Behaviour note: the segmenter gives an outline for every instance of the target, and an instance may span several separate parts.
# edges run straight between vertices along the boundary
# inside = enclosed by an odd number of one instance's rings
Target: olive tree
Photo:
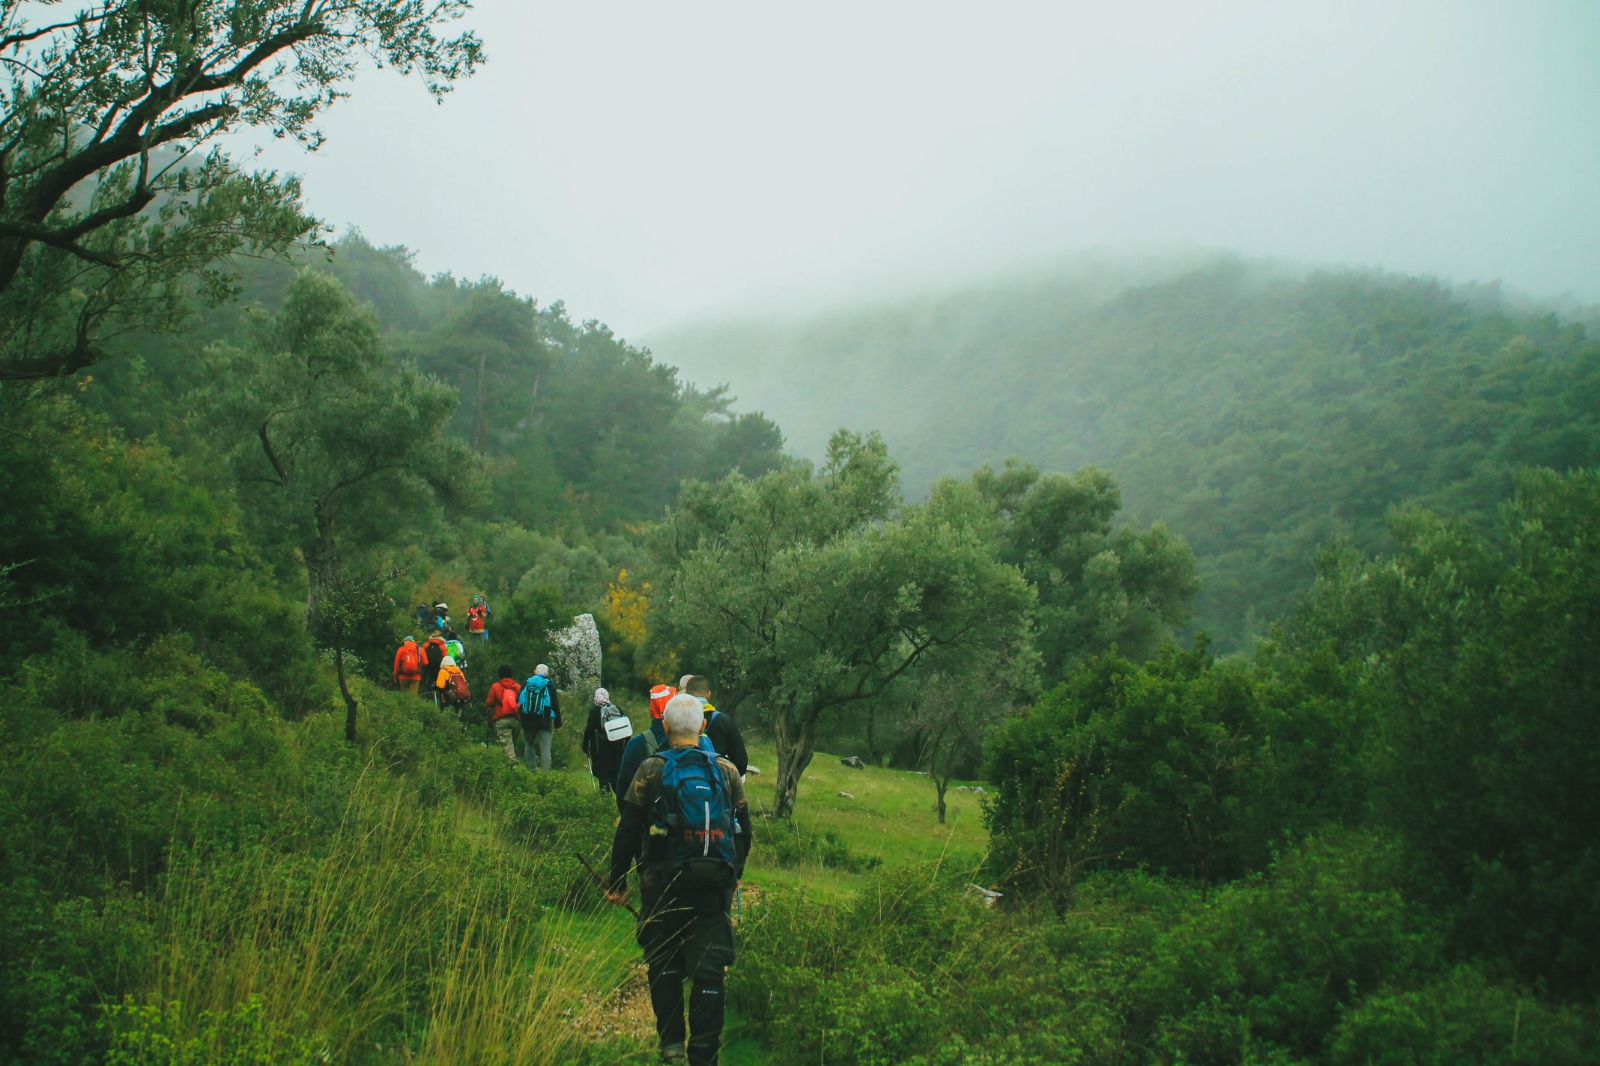
[[[85,4],[73,12],[57,0],[0,0],[0,381],[34,380],[75,373],[102,358],[104,341],[120,332],[161,330],[176,326],[193,295],[221,301],[235,288],[227,261],[234,255],[277,255],[320,234],[321,225],[302,208],[298,183],[269,171],[246,173],[219,146],[228,135],[251,128],[315,149],[322,141],[317,118],[338,99],[363,63],[387,66],[418,78],[437,99],[484,60],[475,34],[439,35],[471,6],[467,0],[123,0]]]
[[[1090,466],[1070,474],[1044,474],[1034,467],[1009,460],[999,471],[985,465],[972,477],[972,484],[998,511],[1003,520],[999,557],[1017,566],[1038,592],[1038,644],[1046,680],[1057,681],[1077,664],[1113,649],[1135,660],[1149,658],[1187,619],[1196,587],[1194,556],[1185,541],[1158,522],[1144,531],[1112,524],[1121,507],[1121,492],[1110,473]]]
[[[1027,644],[1033,593],[1017,570],[995,558],[995,511],[972,487],[945,482],[922,507],[900,508],[896,471],[880,438],[840,432],[833,437],[821,470],[799,463],[750,480],[736,474],[716,484],[690,483],[663,530],[672,572],[663,610],[663,635],[691,661],[717,673],[718,689],[732,705],[756,705],[774,732],[778,764],[775,815],[789,817],[796,802],[799,782],[815,751],[817,727],[823,713],[874,701],[929,653],[990,652]]]

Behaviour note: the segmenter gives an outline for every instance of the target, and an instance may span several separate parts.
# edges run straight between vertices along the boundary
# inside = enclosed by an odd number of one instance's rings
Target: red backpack
[[[519,689],[510,684],[501,684],[498,705],[493,714],[493,720],[497,721],[503,718],[514,716],[518,713],[518,705]]]
[[[408,678],[420,676],[420,657],[419,650],[416,644],[408,641],[401,646],[398,655],[398,673]]]
[[[452,704],[466,704],[470,697],[467,681],[462,673],[454,672],[449,675],[445,688],[445,701]]]

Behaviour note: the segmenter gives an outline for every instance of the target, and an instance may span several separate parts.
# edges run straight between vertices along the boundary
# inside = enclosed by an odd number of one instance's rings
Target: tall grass
[[[539,900],[556,902],[571,884],[555,855],[506,844],[500,834],[482,831],[486,814],[458,803],[425,809],[393,778],[369,771],[356,782],[338,832],[314,851],[279,849],[264,841],[229,857],[192,856],[178,861],[169,875],[159,928],[162,947],[143,1000],[168,1010],[165,1024],[182,1017],[185,1038],[218,1040],[216,1061],[223,1061],[217,1022],[247,1002],[260,1003],[258,1023],[299,1039],[314,1033],[315,1061],[403,1060],[436,1063],[558,1063],[575,1059],[581,1035],[564,1019],[575,992],[612,986],[626,963],[621,950],[579,928],[586,920],[565,907],[541,908]],[[123,1029],[149,1021],[149,1014],[124,1013]]]

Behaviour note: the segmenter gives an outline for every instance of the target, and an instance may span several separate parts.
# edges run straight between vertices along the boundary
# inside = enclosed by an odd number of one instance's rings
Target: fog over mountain
[[[495,274],[515,289],[604,320],[630,338],[717,314],[814,308],[961,284],[1071,252],[1222,248],[1249,255],[1491,281],[1545,295],[1600,299],[1600,143],[1592,134],[1600,77],[1591,44],[1600,37],[1600,6],[1583,1],[1281,4],[1167,1],[1120,4],[823,3],[791,8],[716,2],[676,5],[604,3],[555,7],[484,3],[469,17],[490,45],[491,64],[435,109],[410,82],[358,94],[331,115],[325,149],[311,157],[273,144],[264,161],[304,174],[309,202],[336,226],[358,225],[372,241],[413,247],[423,269]]]
[[[1414,500],[1456,515],[1491,515],[1524,465],[1571,470],[1593,465],[1600,398],[1600,347],[1593,340],[1597,308],[1552,309],[1494,285],[1446,285],[1434,279],[1371,271],[1294,269],[1279,263],[1215,256],[1157,262],[1086,258],[993,283],[796,319],[754,317],[667,330],[654,345],[659,357],[707,380],[736,382],[746,405],[779,421],[793,451],[818,461],[833,430],[882,431],[914,499],[944,475],[965,478],[981,465],[1019,459],[1050,472],[1100,466],[1115,479],[1127,521],[1165,521],[1195,549],[1201,583],[1194,619],[1226,647],[1263,632],[1266,620],[1284,617],[1309,587],[1318,547],[1343,541],[1374,552],[1390,547],[1385,516],[1392,505]]]

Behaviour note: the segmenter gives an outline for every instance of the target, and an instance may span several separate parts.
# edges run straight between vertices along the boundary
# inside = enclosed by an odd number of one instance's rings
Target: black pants
[[[645,954],[650,994],[661,1045],[687,1043],[689,1066],[717,1066],[724,1015],[725,970],[735,962],[735,942],[729,913],[734,889],[731,885],[685,888],[672,884],[653,892],[641,884],[642,917],[636,937]],[[691,981],[687,1031],[685,1025],[684,980]]]
[[[626,745],[626,740],[614,742],[604,740],[603,735],[595,740],[591,758],[592,771],[599,783],[600,789],[605,792],[613,791],[616,778],[620,768],[622,752]]]

